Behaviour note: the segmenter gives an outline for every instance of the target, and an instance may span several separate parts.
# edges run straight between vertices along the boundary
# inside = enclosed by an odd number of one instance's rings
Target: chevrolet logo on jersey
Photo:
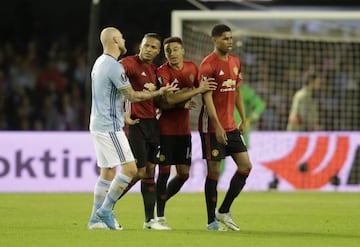
[[[225,81],[222,83],[223,88],[224,87],[229,87],[227,88],[235,86],[236,82],[235,80],[229,79]]]
[[[231,79],[228,79],[222,83],[222,89],[221,87],[220,92],[232,91],[236,91],[235,90],[236,81]]]
[[[144,85],[145,86],[143,87],[149,91],[155,91],[156,90],[156,86],[154,84],[150,83],[145,83]]]

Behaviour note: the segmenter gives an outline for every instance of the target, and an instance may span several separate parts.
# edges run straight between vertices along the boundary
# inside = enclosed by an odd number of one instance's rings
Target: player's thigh
[[[100,168],[112,168],[118,165],[127,163],[132,162],[135,160],[128,141],[123,130],[118,132],[92,132],[91,135],[93,140],[98,162],[97,163]]]
[[[147,160],[147,156],[146,141],[145,137],[142,132],[140,124],[135,124],[137,125],[133,125],[129,126],[129,142],[134,155],[136,159],[136,164],[138,168],[140,168],[145,167]]]
[[[225,145],[222,144],[217,141],[215,133],[203,133],[201,132],[200,134],[202,147],[203,159],[205,159],[208,161],[220,161],[225,158],[226,154],[226,149]]]
[[[234,153],[236,153],[247,152],[247,148],[243,137],[239,130],[237,129],[234,130],[226,133],[228,141],[228,143],[226,146],[226,155],[230,155]]]
[[[160,140],[160,166],[169,165],[186,165],[191,166],[191,152],[192,148],[191,143],[191,135],[161,135]]]

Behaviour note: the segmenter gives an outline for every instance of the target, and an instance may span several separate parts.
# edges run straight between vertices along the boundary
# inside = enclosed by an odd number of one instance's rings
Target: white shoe
[[[217,211],[215,212],[216,218],[216,219],[223,223],[224,224],[230,229],[234,231],[240,231],[240,229],[236,223],[233,220],[231,216],[230,212],[226,213],[220,213]]]
[[[168,230],[171,230],[171,228],[168,223],[165,217],[157,217],[157,222],[161,225],[168,228]]]
[[[115,224],[115,230],[123,230],[122,224],[121,226],[116,219],[117,218],[114,218]]]
[[[153,219],[152,219],[148,222],[144,222],[143,229],[156,230],[171,230],[171,228],[164,226],[163,226]]]
[[[93,223],[88,225],[88,229],[91,230],[105,229],[109,229],[106,225],[106,224],[101,221],[97,221],[99,222]]]

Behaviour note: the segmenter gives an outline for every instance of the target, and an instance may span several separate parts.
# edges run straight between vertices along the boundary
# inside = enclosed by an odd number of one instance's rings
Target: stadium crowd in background
[[[258,130],[286,130],[293,96],[297,90],[301,89],[306,81],[307,74],[312,71],[317,72],[322,79],[321,85],[315,96],[318,100],[319,114],[319,124],[325,131],[348,130],[360,130],[360,113],[357,107],[360,103],[360,73],[355,68],[359,66],[359,60],[360,42],[333,42],[276,38],[242,37],[244,41],[242,47],[242,52],[243,71],[245,80],[266,103],[266,108],[260,119]]]
[[[287,130],[294,131],[311,131],[322,130],[322,128],[319,124],[319,106],[317,97],[315,95],[317,90],[319,90],[321,86],[321,82],[322,78],[317,74],[309,74],[303,87],[295,93],[292,103],[288,121]]]
[[[240,57],[243,63],[243,75],[245,80],[266,103],[266,108],[259,119],[258,130],[286,130],[293,94],[304,85],[305,64],[308,68],[315,68],[323,77],[323,83],[318,95],[319,103],[319,121],[324,130],[360,130],[360,114],[356,106],[360,104],[360,74],[356,68],[359,63],[359,43],[347,43],[303,42],[288,40],[279,40],[251,37],[247,37],[243,43],[242,53]],[[89,105],[87,101],[86,86],[89,77],[88,58],[88,52],[84,42],[74,42],[69,38],[63,37],[47,43],[43,41],[41,37],[35,37],[27,42],[6,42],[0,43],[0,130],[86,130],[88,125]],[[282,49],[286,44],[290,47],[303,47],[302,52],[295,53],[296,49]],[[315,44],[319,48],[316,54],[311,53]],[[264,49],[255,48],[259,45]]]
[[[85,105],[85,84],[87,80],[89,72],[87,66],[87,51],[83,46],[72,47],[65,42],[63,43],[55,41],[45,48],[37,41],[29,41],[25,47],[11,43],[1,44],[0,55],[0,130],[86,130],[88,125],[87,105]]]

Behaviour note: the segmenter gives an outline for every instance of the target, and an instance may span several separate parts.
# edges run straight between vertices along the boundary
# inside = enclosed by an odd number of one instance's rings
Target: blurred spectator
[[[55,89],[56,92],[60,93],[64,93],[65,89],[65,79],[61,73],[57,70],[56,64],[54,60],[49,60],[51,61],[47,61],[46,68],[39,73],[39,76],[37,80],[37,90],[42,91],[40,92],[48,91],[48,90],[52,91]]]
[[[55,100],[53,96],[51,95],[46,95],[43,102],[43,106],[41,111],[42,117],[43,120],[44,118],[44,126],[45,130],[66,130],[66,122],[65,118],[58,110],[54,101]]]
[[[319,111],[318,100],[314,96],[314,91],[320,89],[321,77],[317,74],[313,73],[308,75],[306,79],[305,84],[301,89],[296,92],[293,98],[290,112],[288,121],[287,130],[296,131],[311,131],[320,130],[321,128],[319,125]]]
[[[243,65],[242,71],[250,85],[264,100],[267,106],[259,122],[258,130],[283,130],[287,127],[293,95],[300,88],[304,71],[316,71],[324,79],[320,89],[314,93],[312,99],[319,102],[319,124],[323,130],[360,130],[360,113],[358,107],[360,100],[360,74],[357,69],[360,63],[360,42],[337,42],[317,41],[267,37],[242,36],[242,44],[241,49]],[[81,42],[70,39],[68,35],[63,35],[51,40],[44,36],[35,36],[27,41],[21,40],[13,40],[0,43],[0,130],[87,130],[88,124],[89,101],[86,87],[89,78],[87,50],[84,46],[85,41]],[[189,55],[193,56],[195,61],[200,61],[203,57],[201,51],[192,46],[187,49]],[[197,129],[198,110],[194,109],[191,113],[191,123],[192,129]],[[127,54],[134,54],[138,52],[138,44],[134,43]],[[202,104],[199,96],[198,103]]]

